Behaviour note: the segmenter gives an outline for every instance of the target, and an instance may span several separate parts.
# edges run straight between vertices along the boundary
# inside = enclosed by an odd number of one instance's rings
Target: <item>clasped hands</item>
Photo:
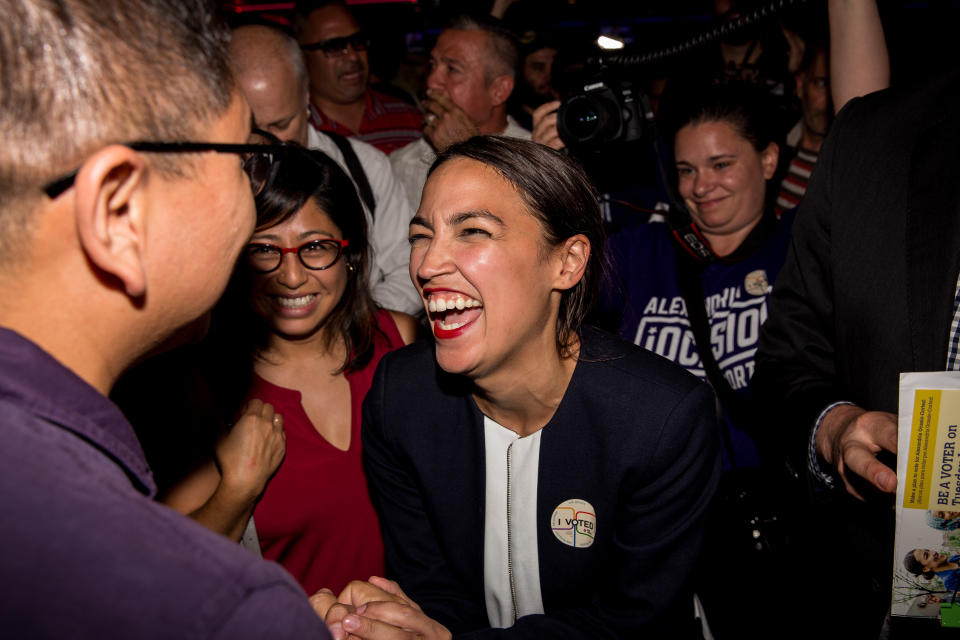
[[[322,589],[309,598],[316,613],[325,621],[335,640],[406,640],[410,639],[435,640],[451,640],[451,633],[444,626],[429,617],[404,593],[396,582],[375,576],[367,582],[354,581],[347,585],[340,595],[336,596],[328,589]]]

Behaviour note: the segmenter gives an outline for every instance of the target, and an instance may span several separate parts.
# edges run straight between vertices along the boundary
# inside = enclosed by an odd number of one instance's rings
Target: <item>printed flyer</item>
[[[935,617],[940,613],[940,603],[960,602],[960,426],[960,371],[923,373],[902,373],[900,379],[897,472],[898,481],[896,505],[897,516],[892,603],[891,613],[896,616]]]

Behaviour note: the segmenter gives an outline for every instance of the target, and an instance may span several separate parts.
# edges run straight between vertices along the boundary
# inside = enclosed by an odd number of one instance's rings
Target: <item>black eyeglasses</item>
[[[206,152],[231,153],[240,155],[243,160],[243,168],[248,175],[254,195],[259,194],[269,182],[276,156],[286,148],[273,144],[243,144],[196,142],[163,142],[137,141],[120,144],[136,151],[155,153],[189,153]],[[80,169],[79,168],[62,177],[58,178],[43,186],[44,192],[53,200],[73,186],[76,177]]]
[[[327,58],[335,58],[345,56],[348,51],[348,47],[352,47],[357,52],[366,50],[370,45],[370,40],[368,36],[362,32],[357,32],[349,36],[333,38],[318,42],[303,44],[300,45],[301,49],[308,51],[313,51],[320,50]]]
[[[349,245],[349,240],[329,239],[310,241],[297,247],[290,248],[278,246],[266,243],[251,243],[246,246],[244,254],[247,262],[255,271],[262,273],[269,273],[277,269],[281,266],[284,255],[288,253],[295,253],[304,267],[311,270],[324,270],[333,266],[341,257],[343,249]]]

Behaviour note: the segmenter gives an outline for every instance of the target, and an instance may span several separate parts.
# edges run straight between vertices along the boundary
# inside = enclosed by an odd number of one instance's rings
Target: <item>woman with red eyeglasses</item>
[[[225,379],[234,384],[247,373],[248,409],[217,448],[217,465],[209,464],[168,495],[167,503],[213,529],[238,538],[251,511],[263,556],[283,564],[310,594],[322,587],[341,588],[351,580],[383,574],[383,552],[378,521],[369,499],[361,462],[360,407],[381,356],[413,340],[417,324],[410,315],[378,309],[371,297],[367,275],[368,249],[365,218],[354,186],[345,173],[324,154],[291,146],[288,154],[279,154],[270,185],[256,197],[258,224],[240,260],[230,288],[215,313],[210,334],[222,348]],[[249,413],[267,416],[270,404],[282,419],[257,427]],[[238,349],[245,349],[243,360],[236,366]]]

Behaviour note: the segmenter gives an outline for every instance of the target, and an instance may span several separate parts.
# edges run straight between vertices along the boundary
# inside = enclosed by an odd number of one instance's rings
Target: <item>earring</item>
[[[347,263],[346,267],[347,271],[352,273],[354,271],[354,267],[352,264],[348,263]]]

